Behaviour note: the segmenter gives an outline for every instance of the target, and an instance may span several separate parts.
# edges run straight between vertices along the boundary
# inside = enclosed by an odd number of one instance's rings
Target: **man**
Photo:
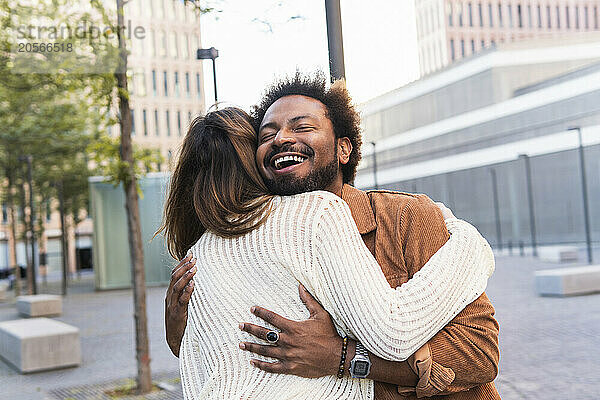
[[[315,190],[328,190],[338,195],[347,202],[364,241],[377,260],[391,286],[397,287],[409,280],[449,238],[440,210],[426,196],[384,191],[363,192],[348,185],[353,181],[360,158],[361,141],[358,115],[342,82],[338,82],[327,89],[325,76],[307,77],[298,74],[271,87],[253,113],[258,134],[257,164],[266,184],[274,194],[288,195]],[[350,340],[344,370],[355,377],[367,377],[375,381],[375,399],[385,399],[446,395],[448,399],[500,399],[493,383],[498,371],[498,325],[493,317],[494,309],[484,293],[405,362],[391,362],[356,350],[360,344]],[[274,373],[286,373],[308,377],[335,375],[339,369],[342,340],[337,333],[329,315],[302,287],[299,294],[312,315],[305,321],[291,321],[260,307],[253,307],[253,313],[285,332],[290,340],[275,347],[241,342],[240,350],[273,357],[279,361],[272,363],[252,360],[255,367]],[[177,355],[187,318],[187,306],[192,290],[193,264],[186,257],[174,271],[165,301],[167,341],[173,353]],[[240,321],[240,328],[263,340],[267,338],[267,328]],[[361,372],[357,365],[369,366]]]

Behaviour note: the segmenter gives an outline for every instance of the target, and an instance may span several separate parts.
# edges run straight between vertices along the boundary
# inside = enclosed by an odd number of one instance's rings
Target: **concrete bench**
[[[538,248],[538,256],[540,260],[547,262],[561,263],[570,262],[574,262],[578,261],[579,255],[578,248],[575,246],[545,246]]]
[[[29,317],[56,316],[62,314],[62,300],[61,296],[53,295],[45,295],[42,294],[38,295],[29,295],[17,297],[17,309],[20,314]]]
[[[79,365],[81,361],[81,347],[78,328],[58,321],[46,318],[32,318],[0,322],[0,356],[15,367],[22,373],[27,373]]]
[[[8,285],[9,287],[8,283],[4,282],[0,282],[0,301],[5,301],[7,297]]]
[[[535,278],[536,290],[539,295],[546,296],[564,296],[584,294],[600,292],[600,265],[586,266],[535,271]]]

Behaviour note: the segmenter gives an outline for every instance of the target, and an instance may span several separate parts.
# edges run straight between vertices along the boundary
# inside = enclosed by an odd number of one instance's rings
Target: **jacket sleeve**
[[[447,219],[448,228],[453,232],[452,237],[427,263],[411,281],[395,289],[390,288],[380,267],[363,242],[345,202],[335,195],[330,195],[331,199],[325,201],[325,207],[317,223],[313,225],[313,233],[311,243],[313,247],[311,268],[313,279],[307,283],[317,289],[315,293],[317,298],[332,315],[336,321],[340,321],[373,353],[388,360],[402,361],[409,357],[471,302],[482,294],[494,267],[493,255],[490,247],[473,226],[457,219]]]
[[[424,374],[417,374],[426,378],[429,382],[419,382],[421,394],[427,396],[447,394],[464,390],[493,381],[497,375],[499,358],[498,335],[499,328],[494,316],[494,309],[485,292],[465,308],[427,343],[431,358],[429,370]],[[431,256],[448,240],[449,236],[440,210],[427,196],[421,195],[408,202],[400,212],[398,228],[398,234],[408,272],[410,278],[425,265]]]

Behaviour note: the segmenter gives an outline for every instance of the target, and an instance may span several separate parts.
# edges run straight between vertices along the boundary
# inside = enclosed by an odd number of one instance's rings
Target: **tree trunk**
[[[117,0],[117,7],[118,25],[117,29],[119,45],[120,64],[115,74],[117,81],[120,115],[121,143],[120,151],[122,159],[127,165],[126,179],[123,183],[125,192],[125,199],[127,215],[128,235],[131,259],[134,301],[134,311],[136,330],[136,351],[138,370],[138,394],[148,393],[152,389],[147,322],[145,288],[145,274],[137,189],[133,165],[134,165],[131,132],[132,125],[127,86],[127,53],[125,39],[122,28],[124,27],[123,0]]]

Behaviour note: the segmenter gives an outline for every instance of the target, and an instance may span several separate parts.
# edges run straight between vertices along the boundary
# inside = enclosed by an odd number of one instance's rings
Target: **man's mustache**
[[[314,151],[309,146],[303,145],[294,145],[288,144],[290,145],[284,145],[280,147],[274,149],[264,158],[263,163],[265,167],[268,167],[273,157],[281,153],[291,152],[296,153],[302,154],[308,157],[314,156]]]

